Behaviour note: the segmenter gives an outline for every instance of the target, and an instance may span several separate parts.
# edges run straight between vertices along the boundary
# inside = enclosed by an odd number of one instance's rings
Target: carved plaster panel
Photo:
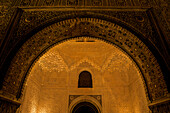
[[[38,60],[39,65],[43,68],[41,69],[45,69],[49,71],[55,70],[59,72],[65,70],[67,71],[68,69],[68,67],[65,63],[62,58],[57,51],[53,52],[49,52],[41,57],[39,61]]]
[[[117,51],[113,53],[107,58],[107,60],[105,62],[105,63],[102,68],[103,70],[107,70],[111,72],[114,70],[120,71],[120,70],[121,67],[122,70],[121,71],[124,70],[128,69],[129,68],[131,63],[133,62],[129,61],[131,60],[127,58],[127,56],[120,54],[121,53]]]
[[[70,12],[60,10],[62,11],[24,11],[19,24],[18,29],[15,35],[16,37],[20,37],[22,36],[33,29],[34,28],[38,27],[41,23],[41,25],[46,22],[50,19],[51,20],[59,18],[60,16],[65,17],[72,15],[72,17],[77,16],[75,17],[80,16],[85,14],[86,15],[92,15],[101,16],[106,17],[104,16],[111,18],[113,17],[119,19],[117,20],[118,22],[120,18],[121,21],[127,22],[130,26],[134,28],[143,34],[147,37],[149,38],[152,37],[152,34],[149,33],[152,33],[152,28],[151,28],[149,20],[147,16],[146,10],[136,11],[108,11],[102,10],[90,11],[90,13],[88,9],[84,11],[73,11],[73,10]]]

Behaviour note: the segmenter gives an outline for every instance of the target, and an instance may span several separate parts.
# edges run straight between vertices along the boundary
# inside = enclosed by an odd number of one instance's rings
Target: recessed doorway
[[[73,113],[99,113],[99,112],[95,106],[89,102],[82,102],[78,104],[74,107],[74,108],[72,112]]]

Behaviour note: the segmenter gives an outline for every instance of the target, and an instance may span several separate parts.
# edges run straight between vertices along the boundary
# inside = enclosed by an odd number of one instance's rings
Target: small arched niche
[[[90,72],[86,71],[82,71],[79,75],[78,86],[78,88],[92,88],[92,77]]]

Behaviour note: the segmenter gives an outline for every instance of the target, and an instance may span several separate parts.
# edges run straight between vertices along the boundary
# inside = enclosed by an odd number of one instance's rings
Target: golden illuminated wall
[[[28,78],[24,96],[23,97],[23,101],[21,107],[21,113],[68,113],[69,101],[69,95],[102,95],[102,113],[148,113],[147,102],[144,87],[142,81],[141,74],[133,61],[124,53],[116,47],[108,44],[102,41],[92,39],[95,42],[76,42],[76,40],[71,40],[58,45],[54,47],[47,52],[36,62],[31,71]],[[92,75],[93,84],[93,88],[78,88],[78,77],[80,72],[85,70],[89,71]]]
[[[39,105],[39,99],[40,99],[39,97],[41,92],[42,82],[42,78],[43,74],[41,68],[37,65],[35,65],[33,69],[31,71],[30,77],[28,81],[27,82],[26,88],[25,92],[23,96],[24,100],[24,104],[22,105],[20,109],[21,109],[23,113],[37,113],[38,103]]]

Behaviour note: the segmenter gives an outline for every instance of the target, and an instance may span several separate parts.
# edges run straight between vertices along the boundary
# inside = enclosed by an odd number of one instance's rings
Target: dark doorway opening
[[[96,107],[92,104],[88,102],[82,102],[78,104],[74,107],[74,108],[72,112],[73,113],[99,113]]]

